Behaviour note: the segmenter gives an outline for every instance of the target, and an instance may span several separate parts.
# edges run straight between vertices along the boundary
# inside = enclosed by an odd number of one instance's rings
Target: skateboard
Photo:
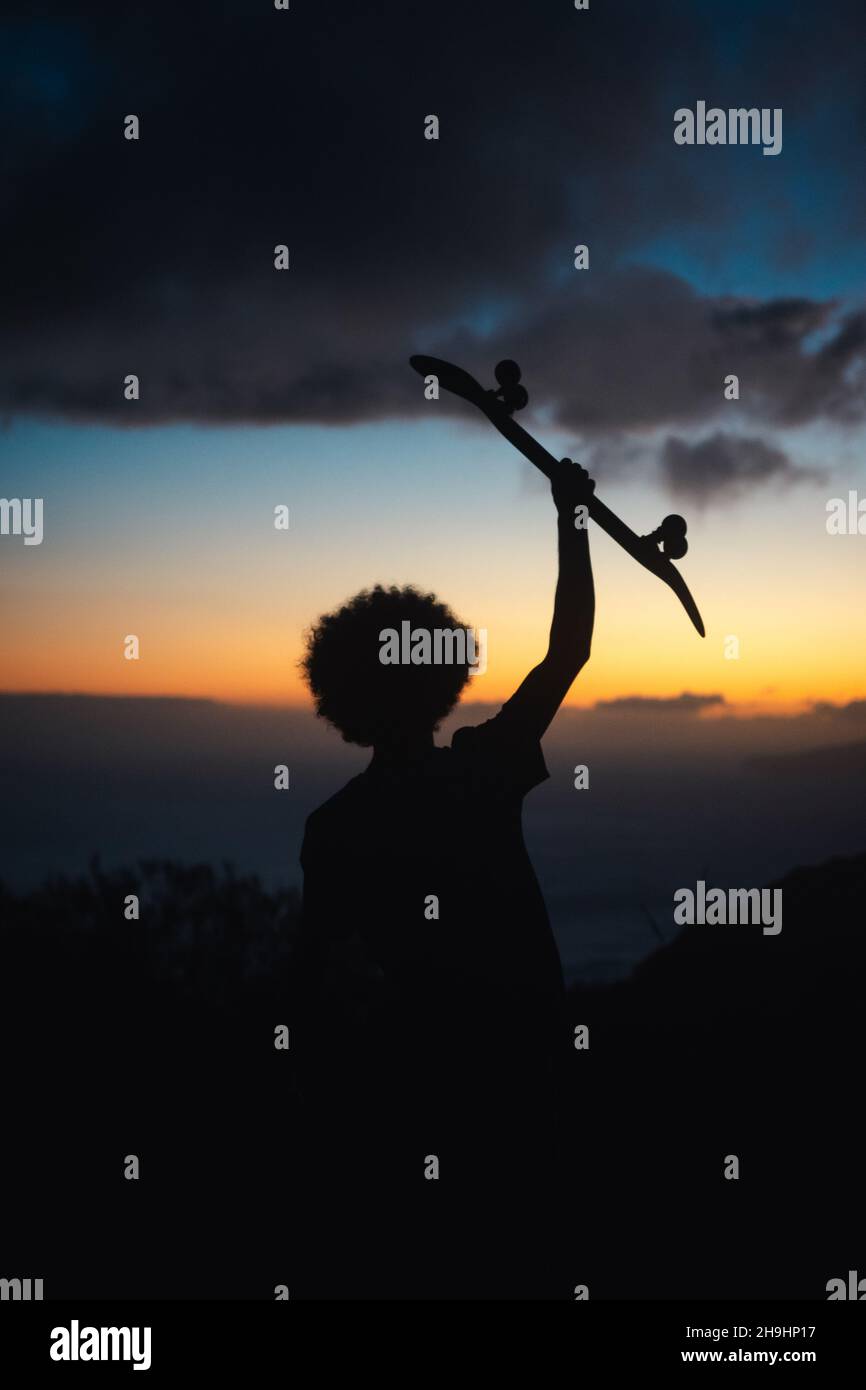
[[[501,361],[495,368],[496,390],[485,390],[475,378],[458,366],[432,356],[416,355],[410,358],[410,365],[422,376],[435,375],[440,386],[479,408],[502,435],[544,474],[552,479],[559,463],[542,445],[512,418],[514,412],[528,405],[528,393],[522,384],[520,367],[512,360]],[[683,557],[688,549],[686,520],[675,514],[667,516],[656,530],[646,536],[639,536],[593,494],[586,506],[590,517],[636,561],[668,585],[678,597],[699,635],[705,637],[705,628],[696,604],[682,575],[672,562]]]

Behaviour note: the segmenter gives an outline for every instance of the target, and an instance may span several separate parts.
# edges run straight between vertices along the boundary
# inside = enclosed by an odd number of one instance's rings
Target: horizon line
[[[703,720],[715,720],[723,718],[758,718],[762,717],[795,718],[821,713],[820,705],[830,705],[833,711],[841,711],[848,705],[866,697],[859,697],[838,703],[803,699],[779,703],[748,701],[734,703],[715,693],[705,696],[685,689],[669,695],[643,695],[634,692],[585,704],[564,702],[559,709],[587,713],[612,714],[667,713]],[[314,713],[312,702],[276,699],[228,698],[213,695],[163,692],[134,694],[129,692],[31,689],[21,690],[0,689],[0,698],[19,699],[66,699],[104,701],[203,704],[232,708],[264,709]],[[477,706],[503,705],[506,701],[499,699],[466,699],[459,702],[446,718],[460,709]],[[676,704],[689,697],[707,702],[689,710]]]

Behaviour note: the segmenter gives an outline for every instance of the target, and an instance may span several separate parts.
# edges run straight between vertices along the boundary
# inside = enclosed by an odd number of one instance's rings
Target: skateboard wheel
[[[658,534],[664,555],[670,559],[680,559],[687,553],[688,545],[686,538],[687,524],[684,518],[676,514],[671,514],[663,519]]]
[[[515,387],[521,378],[521,371],[517,363],[509,359],[501,360],[496,366],[494,373],[497,383],[503,387]]]
[[[511,412],[523,409],[528,403],[529,398],[528,393],[522,385],[518,384],[505,388],[503,393],[505,406]]]

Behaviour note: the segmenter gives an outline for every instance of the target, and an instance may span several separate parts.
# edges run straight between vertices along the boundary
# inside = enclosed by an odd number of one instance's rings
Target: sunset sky
[[[232,700],[292,702],[304,697],[295,671],[303,627],[320,612],[369,582],[415,582],[445,596],[462,618],[488,630],[488,669],[469,690],[480,699],[502,699],[544,650],[555,575],[555,526],[551,502],[530,471],[492,430],[437,421],[337,428],[157,428],[140,432],[20,423],[5,434],[23,485],[46,499],[46,535],[42,547],[5,544],[5,689],[203,695]],[[668,695],[684,689],[722,693],[729,703],[778,708],[818,699],[842,702],[862,695],[866,618],[858,599],[864,575],[863,538],[826,534],[823,488],[804,484],[783,502],[771,492],[692,514],[684,571],[702,610],[709,635],[701,642],[672,593],[633,563],[602,532],[592,532],[598,611],[593,659],[571,694],[577,704],[629,694]],[[611,483],[603,495],[642,531],[651,529],[672,504],[661,489],[632,478]],[[290,505],[289,533],[273,529],[273,507]],[[139,635],[141,661],[123,659],[123,637]],[[724,637],[739,637],[740,659],[725,659]]]
[[[672,593],[593,529],[598,614],[593,659],[569,697],[577,705],[634,694],[718,693],[741,711],[801,710],[817,700],[841,703],[864,696],[866,536],[828,536],[826,501],[865,485],[863,420],[866,406],[866,184],[861,176],[866,100],[850,43],[831,18],[856,12],[838,3],[808,33],[784,3],[616,5],[616,15],[545,3],[517,35],[497,22],[493,1],[459,13],[462,41],[456,49],[441,6],[422,54],[393,4],[366,15],[343,3],[251,18],[242,4],[207,7],[144,29],[120,15],[4,23],[5,104],[23,136],[5,155],[1,205],[14,248],[3,264],[5,316],[0,331],[0,494],[45,499],[45,543],[1,536],[3,690],[202,695],[232,701],[296,703],[304,698],[296,670],[305,625],[367,583],[410,582],[433,590],[489,635],[488,670],[470,689],[481,700],[503,699],[544,651],[555,577],[555,520],[544,480],[463,403],[425,401],[407,359],[416,350],[454,358],[489,384],[498,358],[517,357],[533,401],[522,420],[549,448],[588,464],[604,500],[641,534],[672,510],[688,516],[690,552],[680,566],[703,614],[708,636],[700,641]],[[783,153],[766,159],[758,148],[684,148],[673,145],[673,110],[697,101],[784,109]],[[142,115],[141,142],[122,139],[126,112]],[[140,372],[142,401],[123,402],[122,380]],[[291,270],[273,270],[273,246],[291,245]],[[590,270],[572,269],[574,244],[590,245]],[[740,401],[722,399],[726,373],[740,375]],[[290,506],[290,531],[273,529],[273,506]],[[422,138],[428,111],[441,118],[439,142]],[[123,660],[123,638],[139,636],[141,660]],[[361,23],[369,60],[361,71],[353,59]],[[739,660],[724,657],[729,635],[739,638]]]

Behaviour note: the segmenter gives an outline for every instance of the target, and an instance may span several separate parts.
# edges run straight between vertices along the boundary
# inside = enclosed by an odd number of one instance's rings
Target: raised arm
[[[535,739],[545,732],[579,672],[589,659],[594,620],[594,590],[585,507],[595,485],[584,468],[563,458],[552,481],[552,492],[557,511],[559,568],[548,650],[542,661],[531,670],[504,708],[502,718],[519,722],[523,735]]]

